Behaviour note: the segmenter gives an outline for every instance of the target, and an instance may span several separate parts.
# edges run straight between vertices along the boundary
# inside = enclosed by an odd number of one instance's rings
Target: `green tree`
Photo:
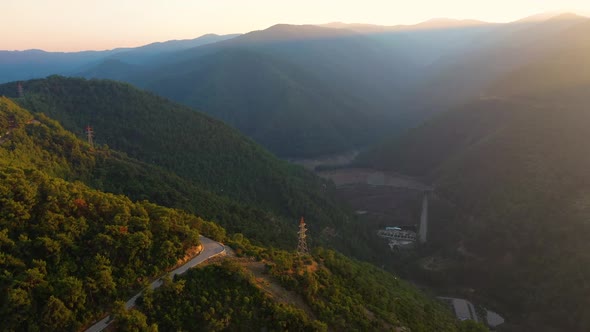
[[[67,308],[61,300],[57,298],[52,295],[47,302],[43,310],[41,318],[41,324],[46,331],[63,331],[68,329],[72,323],[73,317],[72,311]]]
[[[112,316],[115,322],[115,325],[118,331],[127,332],[157,332],[158,328],[156,324],[148,325],[146,316],[138,310],[133,309],[127,310],[125,307],[125,303],[121,301],[118,301],[114,304],[112,312]]]

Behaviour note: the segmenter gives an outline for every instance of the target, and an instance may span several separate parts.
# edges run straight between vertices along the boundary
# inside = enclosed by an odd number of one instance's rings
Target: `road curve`
[[[170,278],[176,275],[182,274],[191,268],[203,262],[208,259],[225,253],[225,247],[219,243],[206,237],[200,236],[200,241],[203,249],[200,254],[195,257],[183,265],[173,270],[169,274]],[[85,332],[98,332],[102,331],[112,323],[110,315],[88,328]],[[135,306],[137,299],[141,296],[143,291],[141,291],[128,300],[125,305],[127,309]],[[162,280],[158,279],[149,285],[149,289],[156,289],[162,285]]]

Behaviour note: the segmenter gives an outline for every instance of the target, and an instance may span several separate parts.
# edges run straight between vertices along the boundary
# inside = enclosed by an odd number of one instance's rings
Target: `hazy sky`
[[[573,11],[584,14],[590,14],[590,0],[383,0],[298,0],[294,1],[274,0],[0,0],[0,10],[2,14],[0,48],[4,50],[18,50],[35,48],[53,51],[67,51],[87,49],[107,49],[126,46],[137,46],[156,41],[193,38],[206,33],[224,34],[264,29],[277,23],[304,24],[340,21],[351,23],[370,23],[387,25],[411,24],[437,17],[466,18],[497,22],[506,22],[546,11]]]

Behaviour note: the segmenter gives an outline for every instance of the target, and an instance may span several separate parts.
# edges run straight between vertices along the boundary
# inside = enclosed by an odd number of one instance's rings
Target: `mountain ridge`
[[[356,32],[363,33],[386,32],[396,32],[422,30],[439,29],[451,29],[469,27],[484,25],[493,25],[494,23],[470,19],[433,18],[428,20],[414,24],[400,25],[379,25],[364,23],[354,23],[334,22],[322,24],[318,24],[318,26],[339,29],[348,29]]]
[[[112,57],[129,62],[136,62],[153,61],[165,53],[179,50],[235,37],[237,35],[215,35],[208,34],[203,36],[192,39],[159,43],[153,43],[134,48],[130,47],[125,47],[108,50],[96,51],[91,50],[74,52],[50,52],[42,50],[20,50],[14,51],[0,50],[0,84],[18,80],[25,80],[44,77],[57,74],[74,74]]]

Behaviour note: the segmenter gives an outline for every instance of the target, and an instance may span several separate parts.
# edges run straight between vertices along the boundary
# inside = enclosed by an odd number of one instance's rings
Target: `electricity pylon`
[[[298,234],[298,243],[297,252],[301,255],[308,254],[309,252],[307,244],[307,237],[306,233],[307,231],[306,224],[303,217],[301,217]]]

